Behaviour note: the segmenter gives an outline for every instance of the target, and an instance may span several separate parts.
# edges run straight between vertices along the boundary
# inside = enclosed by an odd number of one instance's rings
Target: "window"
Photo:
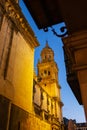
[[[47,74],[47,72],[48,71],[44,70],[44,74]]]
[[[50,75],[50,71],[48,71],[48,75]]]
[[[46,84],[43,85],[46,86]]]

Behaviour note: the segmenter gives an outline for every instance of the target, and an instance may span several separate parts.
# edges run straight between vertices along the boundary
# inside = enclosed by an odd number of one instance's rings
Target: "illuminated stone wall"
[[[13,1],[8,0],[6,1],[1,0],[0,3],[0,95],[9,99],[11,102],[12,103],[18,106],[28,112],[32,113],[33,109],[32,108],[32,100],[33,92],[32,94],[33,88],[33,76],[34,58],[34,48],[39,45],[39,44],[33,32],[23,15],[18,5]]]
[[[52,126],[54,123],[54,127],[57,127],[56,129],[58,130],[58,128],[57,124],[55,125],[56,122],[58,123],[60,121],[55,121],[54,122],[54,118],[52,118],[52,122],[46,119],[45,121],[43,117],[44,116],[46,116],[40,108],[41,112],[39,117],[37,115],[34,110],[33,95],[33,78],[34,58],[34,50],[39,44],[32,30],[28,24],[21,11],[19,7],[18,3],[14,3],[17,1],[9,0],[0,0],[0,17],[1,15],[0,24],[0,130],[48,130],[52,130]],[[48,107],[47,104],[47,99],[48,97],[46,92],[43,92],[43,96],[41,92],[40,96],[45,97],[44,98],[42,108],[44,111],[48,111],[48,109],[50,109],[49,110],[51,114],[51,99],[49,99],[49,108]],[[40,103],[41,99],[37,98],[36,100],[35,98],[35,102],[41,105]],[[53,104],[53,110],[54,110],[52,114],[55,114],[55,104]],[[38,94],[37,92],[36,96],[40,93],[41,89],[38,89]]]
[[[45,121],[41,119],[36,117],[37,116],[30,115],[28,120],[26,121],[27,123],[27,125],[30,130],[51,130],[52,128],[51,129],[51,124],[46,122],[47,121]]]
[[[49,123],[45,121],[41,118],[39,118],[33,114],[32,114],[28,112],[23,109],[22,109],[18,106],[17,106],[12,103],[11,102],[10,100],[0,95],[0,130],[39,130],[37,129],[42,130],[51,130],[51,123]],[[3,116],[3,120],[2,118]]]

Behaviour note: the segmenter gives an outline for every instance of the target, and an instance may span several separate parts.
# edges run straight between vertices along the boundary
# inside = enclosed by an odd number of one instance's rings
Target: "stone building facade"
[[[28,119],[29,113],[32,113],[32,105],[33,77],[34,56],[34,48],[39,45],[39,44],[32,30],[24,17],[18,4],[17,1],[9,0],[0,0],[0,130],[29,130],[26,128],[26,123],[23,123]]]
[[[87,123],[76,123],[76,125],[75,130],[87,130]]]
[[[49,46],[47,42],[46,45],[42,50],[41,53],[41,60],[39,60],[37,66],[38,72],[37,76],[34,77],[34,97],[33,95],[34,103],[34,110],[36,115],[38,115],[38,117],[47,122],[51,125],[52,129],[55,130],[61,129],[62,125],[63,125],[62,122],[63,121],[62,114],[62,109],[63,103],[61,102],[60,89],[61,88],[58,82],[58,68],[56,62],[54,60],[54,53],[53,51]]]
[[[47,129],[45,130],[50,130],[52,129],[52,125],[49,121],[49,123],[41,118],[38,118],[37,114],[35,113],[34,104],[33,99],[34,101],[33,77],[34,57],[34,50],[39,44],[32,30],[22,13],[18,3],[18,0],[0,0],[0,130],[42,130]],[[60,119],[60,124],[61,122],[61,110],[59,109],[60,114],[58,116],[55,112],[53,116]],[[52,101],[55,101],[57,105],[59,103],[57,102],[59,98],[54,97]],[[54,95],[50,94],[47,90],[45,94],[49,93],[49,99],[50,101],[50,96],[55,96],[55,92]],[[56,83],[57,81],[51,83],[54,84],[55,90],[56,92]],[[57,70],[56,65],[53,64],[55,71]],[[43,117],[45,116],[43,110],[42,113]],[[46,115],[46,119],[48,119],[48,115]],[[60,102],[59,102],[60,105],[62,103]],[[48,108],[45,109],[48,110]],[[58,129],[58,127],[57,128],[54,129]],[[58,125],[58,121],[57,124]]]

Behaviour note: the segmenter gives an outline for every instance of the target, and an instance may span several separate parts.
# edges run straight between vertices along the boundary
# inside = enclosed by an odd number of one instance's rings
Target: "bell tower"
[[[38,83],[42,88],[49,96],[51,99],[51,114],[52,114],[61,121],[62,121],[62,109],[63,103],[61,102],[60,89],[61,88],[58,81],[58,67],[54,59],[54,52],[49,46],[47,41],[46,40],[46,44],[45,46],[42,50],[40,55],[41,57],[40,61],[39,59],[37,66],[38,72],[37,78],[38,76]],[[45,100],[45,97],[44,98]],[[46,103],[45,104],[46,106]]]
[[[57,97],[60,101],[60,86],[58,82],[58,68],[56,63],[54,59],[54,52],[49,46],[47,41],[46,40],[46,44],[44,48],[42,49],[41,54],[41,60],[39,60],[37,65],[38,71],[38,75],[39,83],[48,94],[53,97]]]

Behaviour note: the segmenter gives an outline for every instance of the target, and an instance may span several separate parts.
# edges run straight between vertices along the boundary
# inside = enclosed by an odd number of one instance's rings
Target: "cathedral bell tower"
[[[37,65],[38,73],[37,78],[38,76],[38,83],[46,93],[50,96],[51,100],[51,116],[53,113],[54,117],[55,117],[59,119],[61,122],[62,120],[62,109],[63,103],[61,102],[60,89],[61,88],[58,82],[58,68],[56,63],[54,59],[54,52],[49,46],[47,41],[46,44],[44,48],[42,49],[41,54],[41,60],[39,60]],[[45,97],[44,98],[45,100]]]
[[[38,81],[39,83],[43,88],[51,97],[55,97],[59,99],[57,100],[60,100],[60,86],[58,82],[58,68],[56,62],[54,60],[54,52],[49,46],[47,40],[46,42],[46,46],[42,49],[41,54],[41,61],[39,60],[37,65],[38,71],[38,79],[39,79]]]

